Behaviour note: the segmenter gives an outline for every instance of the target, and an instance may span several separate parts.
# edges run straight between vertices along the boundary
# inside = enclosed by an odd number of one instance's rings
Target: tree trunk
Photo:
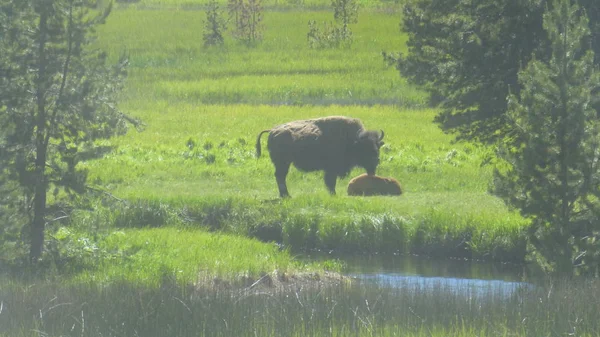
[[[559,250],[556,258],[558,271],[569,277],[573,274],[572,249],[569,242],[571,227],[570,193],[569,180],[569,164],[570,164],[568,155],[570,151],[575,150],[570,148],[571,142],[569,130],[572,126],[567,123],[570,114],[569,105],[570,98],[568,95],[567,86],[569,82],[568,65],[569,61],[569,57],[567,53],[569,36],[568,25],[566,25],[563,35],[563,44],[564,52],[560,55],[561,69],[559,74],[560,104],[559,121],[557,135],[560,149],[559,158],[560,166],[558,174],[558,178],[560,182],[560,197],[559,222],[552,225],[558,227],[558,236],[556,239]]]
[[[47,155],[46,128],[46,90],[45,86],[46,82],[46,51],[47,15],[43,8],[40,12],[39,30],[38,61],[36,92],[37,113],[35,117],[36,130],[35,139],[36,155],[34,177],[35,182],[34,191],[33,210],[34,216],[30,236],[31,243],[30,250],[30,261],[34,263],[39,260],[43,252],[45,224],[45,217],[47,197],[47,183],[45,175],[46,159]]]
[[[31,226],[31,237],[30,256],[30,260],[35,263],[41,256],[43,250],[44,242],[46,199],[46,190],[44,173],[42,170],[41,175],[36,172],[36,182],[34,199],[33,204],[33,208],[34,215],[33,222]]]

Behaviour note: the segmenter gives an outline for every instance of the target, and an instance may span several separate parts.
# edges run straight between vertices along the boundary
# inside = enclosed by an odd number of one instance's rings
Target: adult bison
[[[322,118],[289,122],[259,133],[256,143],[256,153],[259,158],[261,154],[260,140],[263,133],[269,132],[268,147],[271,159],[275,167],[275,175],[279,191],[281,197],[289,197],[286,182],[286,178],[291,164],[301,171],[324,171],[324,181],[330,193],[335,195],[335,190],[337,177],[344,177],[356,166],[365,168],[369,175],[374,175],[379,161],[379,150],[383,143],[384,132],[365,130],[359,119],[340,116],[331,116]]]
[[[347,190],[348,195],[353,196],[363,196],[386,195],[402,195],[402,189],[399,183],[396,179],[374,175],[363,174],[354,178],[349,182]]]

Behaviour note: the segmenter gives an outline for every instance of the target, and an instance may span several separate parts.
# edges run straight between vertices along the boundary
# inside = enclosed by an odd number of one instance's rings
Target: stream
[[[364,284],[375,284],[386,287],[408,287],[426,290],[447,289],[458,292],[482,295],[493,293],[500,293],[509,295],[521,287],[527,287],[531,285],[522,281],[524,276],[524,267],[519,265],[474,261],[459,259],[437,259],[415,256],[354,256],[350,257],[334,257],[345,265],[343,273]],[[321,257],[311,257],[311,259],[318,259]]]

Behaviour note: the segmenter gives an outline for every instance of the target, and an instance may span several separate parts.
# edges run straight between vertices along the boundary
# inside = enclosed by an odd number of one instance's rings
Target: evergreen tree
[[[22,204],[29,217],[28,226],[29,258],[35,262],[43,255],[45,227],[54,220],[48,213],[50,196],[55,203],[61,199],[72,200],[78,195],[86,191],[86,172],[76,165],[84,156],[97,155],[95,140],[109,137],[126,131],[126,121],[136,122],[120,112],[117,107],[116,98],[122,87],[122,81],[125,75],[126,58],[121,58],[116,65],[107,66],[107,55],[90,47],[95,27],[103,22],[110,12],[110,6],[100,13],[96,8],[97,0],[0,0],[0,73],[0,149],[1,191],[12,191],[10,201],[4,200],[5,204]]]
[[[208,4],[207,13],[203,38],[204,42],[204,46],[218,45],[222,45],[224,42],[223,34],[226,29],[226,21],[223,17],[219,9],[219,3],[215,0],[211,0]]]
[[[542,26],[542,16],[546,8],[553,6],[546,0],[410,0],[404,7],[402,30],[409,34],[407,55],[387,58],[394,62],[402,75],[430,92],[435,104],[441,103],[442,111],[435,120],[446,131],[454,132],[459,139],[477,140],[485,142],[501,139],[510,130],[504,117],[507,108],[506,99],[509,88],[518,95],[518,71],[535,56],[540,62],[548,59],[550,44],[548,37]],[[595,64],[600,64],[600,0],[582,0],[581,4],[592,21],[590,40],[596,53]]]
[[[530,254],[545,270],[559,273],[584,273],[597,274],[600,263],[600,125],[593,105],[594,95],[600,88],[600,75],[594,63],[594,53],[590,48],[590,30],[585,12],[570,0],[556,0],[543,16],[543,26],[549,39],[551,56],[547,61],[533,59],[519,74],[520,93],[509,95],[507,118],[511,130],[500,155],[509,165],[495,172],[495,191],[508,205],[518,208],[523,216],[532,221],[529,230]]]

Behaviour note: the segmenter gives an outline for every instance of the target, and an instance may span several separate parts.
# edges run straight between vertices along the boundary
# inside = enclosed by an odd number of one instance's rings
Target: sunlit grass
[[[381,51],[404,51],[406,36],[399,32],[400,14],[364,8],[357,24],[352,26],[354,41],[350,49],[310,49],[306,39],[308,20],[332,21],[332,13],[328,11],[266,11],[264,23],[264,41],[251,49],[230,39],[220,48],[204,48],[201,40],[204,16],[203,10],[180,11],[167,6],[160,10],[116,9],[100,32],[98,43],[114,57],[126,49],[130,57],[131,71],[121,105],[124,111],[142,119],[147,124],[144,132],[133,131],[106,144],[117,148],[103,159],[85,163],[90,172],[90,181],[105,187],[119,198],[164,203],[175,209],[203,209],[207,203],[227,208],[230,202],[237,203],[241,213],[255,206],[261,212],[248,217],[225,219],[227,231],[247,236],[261,219],[282,231],[279,239],[296,248],[310,247],[307,236],[316,220],[321,236],[316,248],[361,249],[374,243],[388,246],[381,250],[390,250],[393,242],[407,241],[406,245],[428,254],[468,239],[471,250],[479,257],[523,259],[522,248],[509,252],[512,240],[520,248],[523,221],[487,192],[492,176],[493,149],[464,143],[456,144],[433,123],[437,110],[425,108],[428,96],[400,78],[397,71],[383,62]],[[330,197],[326,191],[321,173],[302,173],[292,168],[288,178],[288,186],[293,198],[281,204],[263,204],[278,197],[272,166],[266,150],[266,137],[262,138],[263,157],[256,160],[254,146],[258,132],[289,121],[331,115],[344,115],[360,118],[367,128],[386,132],[378,174],[398,178],[405,194],[399,198],[352,198],[346,196],[346,186],[350,178],[363,172],[358,168],[337,183],[337,197]],[[397,237],[386,243],[372,237],[373,233],[392,235],[389,228],[371,231],[368,227],[389,215],[393,225],[402,227]]]
[[[399,33],[399,17],[369,11],[361,16],[361,22],[354,27],[354,43],[350,49],[334,50],[315,50],[309,48],[306,37],[309,20],[330,21],[333,14],[326,12],[265,12],[263,41],[255,48],[249,48],[229,39],[222,48],[204,48],[202,41],[204,11],[155,11],[117,10],[110,16],[106,27],[102,27],[98,44],[115,58],[125,50],[129,56],[132,70],[123,107],[127,110],[144,103],[165,100],[171,104],[185,102],[195,105],[202,104],[262,103],[271,104],[366,104],[389,103],[410,106],[424,105],[426,96],[402,80],[394,69],[386,65],[381,55],[382,50],[395,51],[404,50],[405,36]]]
[[[232,194],[267,198],[277,196],[272,166],[266,150],[266,136],[262,141],[264,156],[259,159],[254,158],[256,136],[260,131],[290,120],[301,118],[311,118],[329,115],[346,115],[361,118],[367,128],[386,131],[379,173],[400,179],[407,196],[397,202],[413,202],[417,192],[447,192],[460,198],[460,194],[478,193],[485,194],[491,177],[491,167],[480,167],[493,154],[490,149],[461,144],[450,144],[451,137],[440,132],[430,121],[435,112],[431,110],[400,110],[386,106],[365,107],[355,106],[299,107],[248,106],[244,105],[191,107],[186,105],[168,105],[158,101],[153,111],[138,111],[149,121],[145,132],[133,132],[112,142],[119,148],[102,160],[86,164],[92,169],[91,178],[113,185],[119,195],[138,198],[149,197],[173,197],[179,194],[190,195]],[[288,178],[291,195],[308,194],[325,190],[321,173],[304,174],[292,169]],[[440,195],[438,199],[419,199],[433,205],[453,198]],[[338,194],[344,195],[348,178],[338,181]],[[351,176],[361,173],[358,168]]]
[[[286,11],[266,10],[264,18],[264,40],[255,47],[247,47],[229,38],[221,48],[205,48],[202,43],[204,12],[200,6],[194,10],[179,10],[167,4],[148,11],[141,5],[130,7],[118,7],[99,31],[98,45],[115,58],[124,50],[128,51],[131,67],[121,105],[124,111],[143,120],[146,125],[144,132],[132,131],[105,144],[116,148],[102,159],[85,163],[91,183],[104,187],[117,197],[146,204],[165,204],[175,212],[186,209],[209,214],[215,209],[238,209],[236,213],[208,225],[241,235],[253,235],[260,222],[281,232],[276,239],[297,248],[352,250],[368,248],[388,251],[401,250],[426,254],[446,252],[452,246],[468,244],[475,256],[523,260],[521,229],[525,225],[518,215],[508,211],[501,201],[487,193],[493,172],[490,163],[495,149],[461,143],[456,144],[433,123],[437,110],[427,108],[427,95],[401,78],[395,68],[385,65],[381,51],[405,51],[406,36],[399,32],[399,4],[391,11],[383,11],[367,6],[360,14],[358,24],[352,26],[354,41],[349,49],[309,49],[306,37],[308,20],[332,21],[332,12],[297,9]],[[346,186],[350,178],[362,172],[359,168],[338,182],[336,198],[327,194],[321,173],[302,173],[292,168],[288,178],[288,186],[293,198],[282,203],[276,201],[278,194],[266,145],[266,137],[262,138],[263,157],[256,160],[254,146],[258,132],[289,121],[331,115],[344,115],[360,118],[368,129],[386,131],[378,174],[398,178],[405,194],[398,198],[353,198],[346,196]],[[315,228],[321,234],[315,239]]]
[[[154,229],[125,229],[112,232],[99,243],[99,249],[105,250],[107,255],[112,257],[104,260],[95,269],[83,272],[75,277],[76,282],[102,284],[126,281],[136,284],[159,285],[163,277],[172,277],[182,284],[194,284],[205,281],[204,278],[218,277],[231,283],[239,282],[243,279],[256,280],[262,275],[277,271],[281,273],[292,273],[306,271],[308,267],[296,261],[285,251],[280,251],[278,246],[242,237],[221,235],[202,231],[171,228],[158,228]],[[316,265],[309,269],[316,270]]]

